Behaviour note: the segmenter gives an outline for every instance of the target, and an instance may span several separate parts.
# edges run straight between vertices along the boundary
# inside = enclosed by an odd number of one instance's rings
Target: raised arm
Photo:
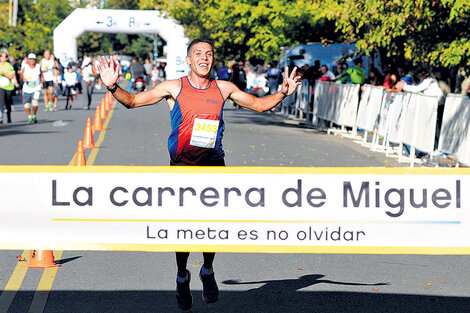
[[[178,81],[167,81],[158,85],[153,89],[136,94],[135,95],[127,92],[119,87],[117,83],[119,77],[120,65],[112,59],[109,63],[105,57],[99,57],[98,70],[102,81],[115,98],[127,108],[133,108],[155,104],[165,98],[171,98],[177,88]]]
[[[258,112],[263,112],[272,108],[278,104],[286,97],[292,94],[300,84],[300,76],[296,76],[296,72],[297,68],[294,68],[291,74],[289,75],[287,66],[285,70],[284,80],[280,91],[274,94],[259,98],[242,91],[233,84],[225,81],[219,81],[219,83],[223,92],[224,96],[231,99],[239,105]]]

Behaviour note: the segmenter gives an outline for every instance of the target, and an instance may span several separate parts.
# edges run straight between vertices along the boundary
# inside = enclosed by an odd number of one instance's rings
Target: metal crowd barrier
[[[307,121],[317,127],[322,128],[326,125],[336,125],[337,132],[357,137],[357,129],[363,130],[360,142],[375,151],[382,151],[388,154],[398,156],[400,161],[408,162],[412,164],[421,162],[415,156],[416,149],[431,155],[438,155],[442,152],[448,154],[455,155],[460,164],[470,165],[470,102],[467,97],[454,94],[447,95],[439,136],[438,149],[435,149],[438,102],[438,97],[406,92],[386,92],[382,88],[365,84],[361,89],[360,85],[317,81],[313,89],[305,79],[296,93],[284,100],[283,107],[288,114]],[[403,145],[411,146],[409,156],[402,156]],[[336,132],[330,128],[328,132]]]

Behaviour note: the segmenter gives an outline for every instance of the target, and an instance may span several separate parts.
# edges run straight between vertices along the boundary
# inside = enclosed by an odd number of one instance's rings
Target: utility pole
[[[16,27],[17,25],[17,18],[18,4],[18,0],[9,0],[9,25],[12,26]]]

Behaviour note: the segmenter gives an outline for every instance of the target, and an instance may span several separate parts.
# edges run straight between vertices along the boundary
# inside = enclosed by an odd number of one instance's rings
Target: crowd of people
[[[65,100],[64,110],[72,110],[74,99],[81,94],[86,94],[86,104],[83,109],[90,110],[92,105],[92,100],[95,89],[101,89],[101,79],[96,68],[99,56],[85,55],[77,60],[71,59],[64,61],[57,60],[49,50],[44,51],[43,55],[39,57],[34,53],[29,53],[21,60],[17,60],[8,54],[8,50],[2,49],[0,53],[0,124],[12,122],[11,113],[14,109],[12,96],[19,95],[25,110],[28,123],[32,124],[37,123],[37,116],[41,100],[43,100],[45,112],[58,111],[58,98],[62,96]],[[142,78],[144,82],[143,86],[155,86],[165,79],[165,63],[153,64],[147,59],[143,65],[134,58],[130,66],[122,66],[121,77],[126,79],[129,90],[135,85],[136,78]],[[111,57],[119,63],[119,55],[115,52]]]

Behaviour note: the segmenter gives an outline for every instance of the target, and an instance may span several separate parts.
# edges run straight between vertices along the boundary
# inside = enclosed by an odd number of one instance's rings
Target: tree
[[[0,45],[6,47],[13,56],[17,58],[31,51],[39,53],[47,49],[52,51],[53,46],[52,33],[55,27],[67,16],[71,13],[72,7],[66,2],[59,0],[38,0],[36,1],[20,0],[18,8],[18,27],[13,27],[8,25],[8,21],[0,20],[0,32],[3,34],[0,37]]]
[[[202,36],[213,40],[217,55],[224,60],[255,58],[265,62],[277,59],[281,51],[281,47],[312,41],[321,41],[323,35],[335,38],[334,27],[321,27],[333,22],[317,17],[315,13],[317,5],[305,0],[253,0],[249,1],[243,0],[209,0],[205,1],[189,0],[140,0],[140,8],[163,10],[169,12],[170,16],[179,21],[185,27],[187,35],[192,39]]]
[[[388,57],[394,57],[400,60],[408,60],[414,64],[427,63],[431,65],[449,67],[470,65],[470,3],[466,0],[418,0],[414,1],[392,0],[379,1],[375,0],[326,0],[321,2],[317,12],[324,17],[335,21],[337,30],[343,33],[346,39],[356,43],[359,48],[369,52],[376,47],[385,52]]]

